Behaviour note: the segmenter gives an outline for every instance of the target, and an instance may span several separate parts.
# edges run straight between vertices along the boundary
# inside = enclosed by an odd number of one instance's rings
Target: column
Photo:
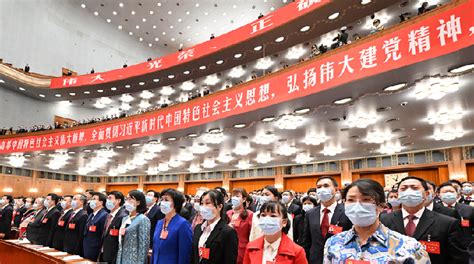
[[[144,191],[145,190],[144,187],[144,177],[146,176],[141,175],[143,176],[138,176],[138,190]]]
[[[223,172],[222,187],[225,188],[228,192],[232,191],[230,189],[230,182],[231,172],[229,171],[225,171]]]
[[[275,170],[276,174],[275,177],[275,181],[274,185],[279,191],[283,191],[285,187],[284,184],[284,171],[285,167],[276,167]]]
[[[185,176],[187,175],[183,174],[179,174],[178,177],[178,186],[177,190],[181,192],[184,192],[185,188]]]
[[[341,163],[341,188],[346,184],[350,183],[353,181],[352,177],[352,173],[350,169],[350,161],[348,160],[342,160]]]
[[[456,147],[449,149],[450,158],[452,158],[448,164],[449,179],[455,179],[460,181],[464,181],[467,180],[467,173],[466,166],[462,161],[462,147]]]

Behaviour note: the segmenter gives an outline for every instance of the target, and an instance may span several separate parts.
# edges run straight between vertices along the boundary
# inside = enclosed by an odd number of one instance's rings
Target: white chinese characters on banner
[[[192,49],[189,49],[182,51],[178,54],[178,62],[184,61],[189,59],[190,58],[194,57],[194,48],[190,48]]]
[[[423,26],[416,30],[411,30],[408,35],[409,51],[412,55],[415,55],[420,53],[429,51],[431,49],[430,34],[430,30],[429,26]]]
[[[451,15],[449,20],[447,21],[446,21],[442,19],[439,20],[440,24],[441,25],[437,28],[439,32],[438,37],[440,41],[441,46],[445,46],[446,44],[446,40],[451,38],[453,43],[458,41],[458,35],[462,34],[461,24],[461,20],[460,17],[456,17],[455,15]]]
[[[268,15],[268,16],[261,18],[251,24],[251,28],[252,30],[250,33],[250,35],[254,34],[258,32],[268,28],[274,25],[274,24],[271,19],[273,15]]]
[[[297,5],[298,12],[309,8],[313,5],[322,1],[320,0],[298,0]]]

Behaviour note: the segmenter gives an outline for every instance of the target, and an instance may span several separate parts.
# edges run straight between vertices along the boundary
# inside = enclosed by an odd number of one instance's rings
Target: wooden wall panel
[[[164,183],[162,184],[146,184],[144,185],[144,189],[145,191],[152,190],[159,192],[160,192],[165,189],[170,188],[177,189],[178,187],[178,183]]]
[[[231,179],[229,189],[231,190],[234,188],[243,188],[248,192],[250,192],[254,190],[260,189],[268,185],[274,185],[275,183],[274,179],[255,179],[251,180],[244,180],[232,181]]]
[[[309,188],[312,188],[316,187],[316,181],[319,177],[323,177],[321,176],[306,176],[304,177],[288,177],[284,179],[284,189],[287,190],[293,190],[297,192],[307,192]],[[341,176],[339,175],[331,175],[338,183],[340,187],[341,185]]]
[[[474,183],[474,163],[468,163],[470,164],[466,164],[467,176],[467,177],[469,181],[473,181]]]
[[[410,174],[408,175],[419,177],[424,179],[427,180],[435,182],[437,185],[441,183],[439,175],[439,169],[437,168],[427,168],[425,169],[420,169],[412,170],[408,169],[401,171],[389,171],[369,173],[360,173],[360,178],[367,178],[372,179],[378,182],[383,186],[385,186],[385,179],[384,175],[386,174],[393,173],[400,173],[407,172]],[[442,167],[441,171],[444,172],[444,167],[448,168],[445,166],[440,166]]]
[[[194,195],[199,187],[203,187],[211,189],[222,186],[222,181],[213,181],[211,182],[185,182],[184,193]]]
[[[107,185],[106,189],[108,192],[113,191],[119,191],[123,193],[126,196],[129,191],[134,190],[138,188],[138,184],[123,184],[119,185]]]

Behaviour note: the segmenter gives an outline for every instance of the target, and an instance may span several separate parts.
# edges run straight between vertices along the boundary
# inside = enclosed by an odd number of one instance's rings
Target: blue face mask
[[[469,186],[464,186],[462,190],[465,195],[470,195],[472,192],[473,188]]]
[[[232,197],[231,199],[232,207],[235,208],[239,206],[241,202],[241,198],[237,197]]]
[[[95,200],[91,200],[89,204],[89,206],[92,210],[96,210],[95,209],[97,206],[97,204]]]
[[[372,203],[362,203],[356,202],[358,203],[345,203],[345,214],[355,226],[366,227],[374,224],[377,218],[376,205]]]
[[[106,204],[106,208],[111,211],[113,210],[115,206],[113,202],[112,201],[112,200],[107,199]]]
[[[146,200],[146,204],[149,205],[153,203],[153,197],[149,196],[145,196]]]
[[[433,196],[430,192],[426,197],[426,201],[425,204],[427,204],[431,203],[432,199],[433,201]]]
[[[276,233],[281,230],[281,224],[280,226],[281,218],[277,217],[273,217],[265,216],[266,217],[261,217],[260,216],[258,225],[262,231],[264,235],[271,235]]]
[[[200,209],[200,213],[203,219],[207,220],[211,220],[215,218],[215,214],[213,209],[211,207],[207,206],[201,206]]]
[[[399,196],[398,199],[400,200],[401,204],[409,207],[413,207],[417,206],[421,203],[423,202],[423,196],[421,191],[419,190],[406,189],[408,190],[399,192]]]
[[[302,209],[306,212],[307,212],[313,208],[314,208],[314,205],[312,204],[303,204],[303,205]]]
[[[45,208],[49,208],[49,204],[48,200],[44,200],[44,203],[43,204]]]
[[[283,197],[282,195],[282,203],[286,204],[290,201],[290,197],[288,195],[284,195]]]
[[[160,209],[162,213],[166,215],[167,214],[171,212],[172,210],[171,206],[171,202],[167,201],[161,201],[160,205]]]
[[[401,203],[400,202],[397,198],[392,198],[388,200],[388,204],[389,202],[392,207],[396,207],[400,206]]]
[[[264,204],[266,202],[270,201],[270,196],[261,196],[259,200],[260,204]]]
[[[317,191],[317,195],[322,202],[325,202],[331,200],[333,197],[333,195],[330,188],[318,188]]]
[[[457,199],[457,195],[455,193],[451,192],[447,192],[440,195],[441,200],[445,203],[449,205],[455,203]]]
[[[134,211],[135,211],[136,208],[135,205],[132,204],[128,202],[126,202],[125,205],[125,209],[130,213]]]
[[[75,200],[74,199],[71,203],[71,205],[72,209],[76,210],[78,206],[78,202]]]

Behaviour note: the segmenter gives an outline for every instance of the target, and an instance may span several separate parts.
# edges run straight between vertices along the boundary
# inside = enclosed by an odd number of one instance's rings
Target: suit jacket
[[[474,208],[468,205],[461,203],[456,203],[454,209],[457,213],[461,216],[462,220],[466,220],[468,222],[469,226],[461,226],[462,231],[464,235],[464,241],[467,248],[470,245],[473,240],[474,229]]]
[[[298,205],[292,202],[291,204],[290,202],[290,204],[287,209],[288,209],[288,213],[293,215],[294,216],[300,215],[302,213],[302,209],[301,206]]]
[[[17,227],[19,227],[20,224],[24,214],[27,210],[25,206],[24,206],[20,208],[15,210],[14,209],[13,224],[12,226]]]
[[[52,241],[57,224],[60,214],[60,213],[55,206],[48,211],[46,209],[42,217],[38,222],[35,217],[35,222],[33,227],[36,235],[34,243],[37,244],[52,247]]]
[[[109,263],[116,263],[117,254],[119,246],[119,239],[118,232],[122,223],[122,219],[127,216],[128,216],[128,212],[122,207],[115,215],[110,224],[108,228],[104,232],[102,238],[103,243],[102,244],[102,248],[99,260],[101,261]],[[112,232],[109,230],[113,230]]]
[[[54,248],[60,251],[63,251],[64,247],[64,239],[65,231],[67,227],[66,222],[72,214],[74,210],[70,209],[64,214],[62,214],[58,220],[52,243],[53,248]]]
[[[280,243],[275,260],[276,263],[285,263],[306,264],[308,263],[305,254],[305,250],[301,247],[295,243],[286,235],[282,234]],[[264,241],[264,236],[250,242],[247,247],[245,254],[244,260],[244,264],[262,264]]]
[[[209,264],[232,263],[236,263],[238,252],[238,240],[236,231],[232,227],[228,226],[225,220],[221,218],[212,231],[206,241],[203,247],[210,249],[209,259],[202,258],[200,262],[199,249],[199,241],[203,232],[202,228],[202,224],[197,225],[194,231],[192,249],[191,264]]]
[[[92,214],[89,215],[87,221],[84,231],[83,248],[84,257],[93,261],[97,261],[102,245],[102,238],[104,226],[108,215],[106,211],[103,208],[98,211],[96,215]]]
[[[293,221],[293,241],[299,245],[301,246],[303,245],[304,231],[305,221],[305,217],[306,213],[304,211],[302,214],[295,216],[294,220]]]
[[[179,215],[189,221],[189,220],[191,217],[191,212],[187,209],[184,207],[183,206],[179,214]]]
[[[26,232],[26,238],[34,244],[38,244],[39,229],[43,215],[46,213],[46,209],[44,207],[42,210],[35,212],[33,216],[28,224]]]
[[[160,207],[156,204],[154,204],[151,208],[148,213],[144,214],[149,218],[151,224],[150,233],[150,237],[153,237],[157,222],[165,217],[165,216],[161,211]],[[150,247],[152,248],[153,242],[151,239]]]
[[[4,233],[5,235],[4,239],[9,239],[9,238],[11,231],[11,226],[13,215],[13,206],[10,204],[8,205],[0,211],[0,233]]]
[[[444,206],[440,203],[433,203],[433,212],[435,212],[448,216],[461,220],[461,217],[457,211],[451,208],[448,208]]]
[[[163,229],[164,219],[161,219],[157,224],[153,240],[153,254],[151,264],[189,264],[190,262],[192,247],[192,231],[189,222],[178,214],[173,217],[168,225],[168,235],[166,239],[161,239],[160,235]]]
[[[119,250],[117,254],[117,264],[148,264],[148,256],[150,236],[150,221],[147,217],[142,214],[137,214],[134,218],[130,220],[128,216],[123,218],[121,228],[126,228],[125,233],[119,240]]]
[[[469,257],[465,246],[462,240],[462,234],[459,221],[453,218],[425,209],[416,227],[413,237],[419,241],[434,241],[440,243],[440,250],[441,254],[435,254],[429,253],[432,264],[457,264],[468,263],[468,259]],[[395,231],[405,235],[405,229],[402,212],[401,210],[382,216],[381,219],[382,223],[389,228]]]
[[[87,213],[85,209],[81,209],[77,214],[72,213],[72,214],[66,222],[66,227],[64,237],[63,250],[70,254],[83,256],[83,247],[82,249],[83,242],[83,238],[84,230],[88,217]]]
[[[323,261],[324,245],[328,238],[329,238],[333,235],[328,232],[324,238],[322,235],[320,225],[320,221],[321,217],[320,213],[321,209],[321,205],[319,205],[307,212],[305,217],[304,236],[302,241],[303,243],[303,248],[305,249],[307,258],[309,263],[314,264],[321,264]],[[330,225],[335,225],[342,226],[343,231],[348,230],[352,228],[352,223],[347,217],[344,212],[344,204],[337,204],[333,213],[332,217],[330,221]]]

